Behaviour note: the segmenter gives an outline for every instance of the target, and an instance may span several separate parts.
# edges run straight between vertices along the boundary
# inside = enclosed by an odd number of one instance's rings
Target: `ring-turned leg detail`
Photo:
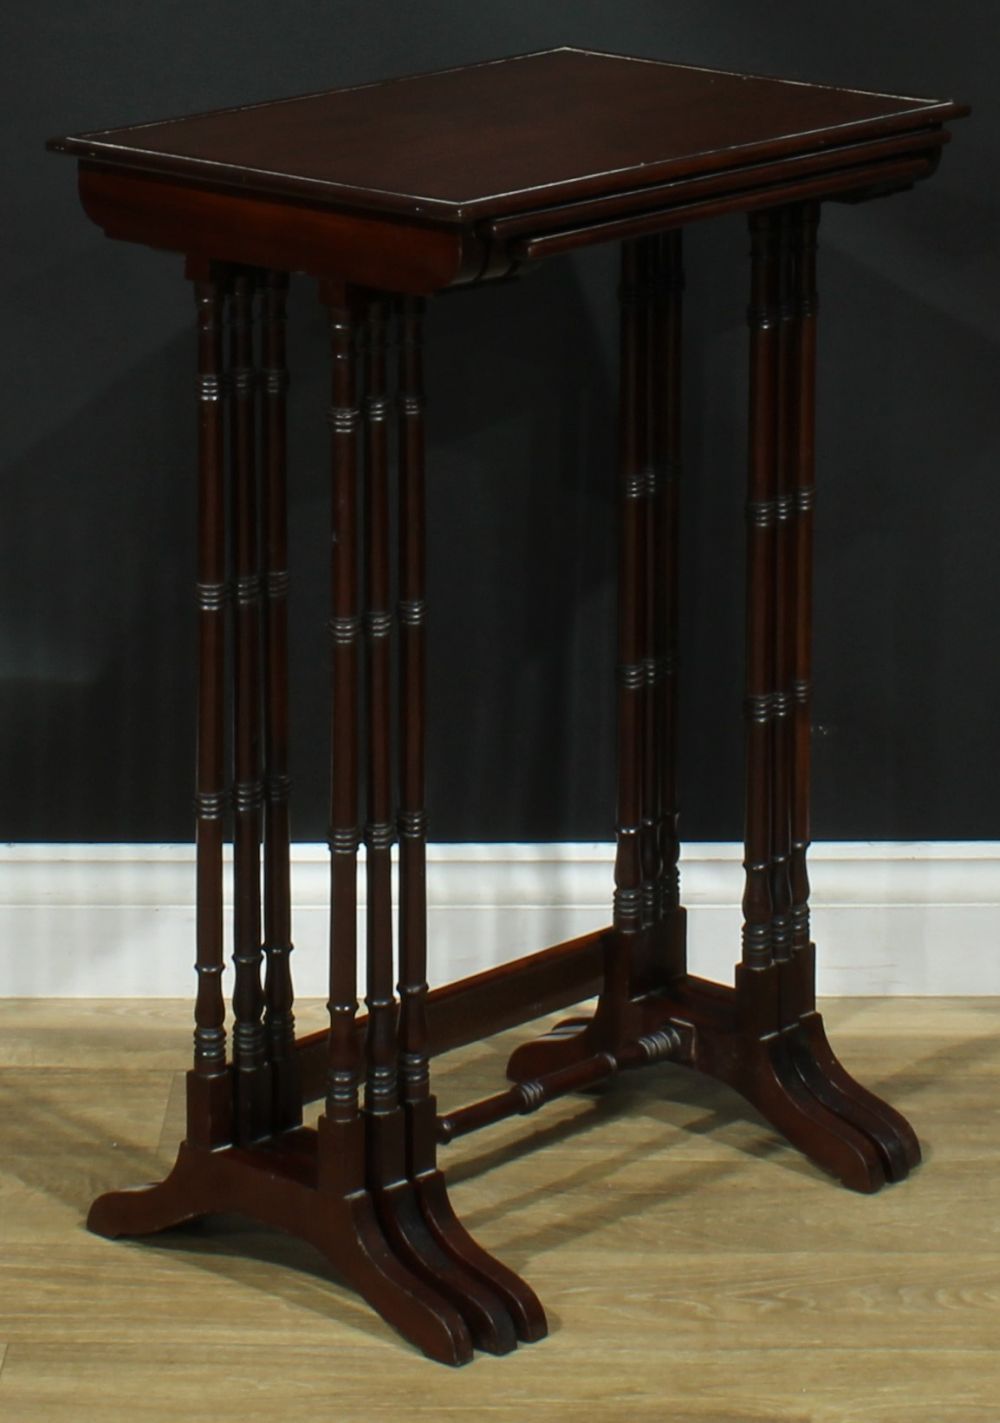
[[[443,1175],[437,1168],[435,1136],[436,1106],[430,1087],[425,1003],[427,994],[425,752],[425,491],[422,350],[422,301],[410,298],[400,301],[398,316],[399,609],[399,801],[397,824],[399,839],[399,969],[398,1082],[404,1126],[403,1135],[408,1210],[415,1201],[422,1228],[419,1233],[423,1257],[456,1292],[451,1296],[467,1318],[477,1344],[504,1353],[517,1342],[543,1338],[547,1328],[543,1310],[531,1288],[479,1246],[460,1223],[450,1203]]]
[[[367,1298],[369,1289],[379,1295],[376,1307],[433,1357],[454,1364],[471,1359],[473,1342],[461,1314],[437,1291],[413,1274],[391,1249],[378,1222],[372,1198],[366,1187],[370,1167],[366,1124],[358,1107],[359,1055],[356,1024],[357,1000],[357,871],[360,739],[359,712],[359,538],[357,454],[359,418],[356,367],[356,344],[361,297],[349,288],[324,286],[321,293],[330,310],[332,367],[331,441],[332,489],[331,565],[331,773],[330,824],[331,865],[329,1051],[325,1111],[319,1122],[318,1189],[334,1211],[349,1209],[354,1228],[338,1247],[351,1250],[352,1282]]]
[[[801,1077],[820,1102],[869,1136],[879,1151],[888,1180],[901,1181],[920,1160],[920,1148],[913,1130],[901,1115],[855,1081],[834,1056],[815,1005],[815,956],[809,930],[807,850],[809,845],[811,694],[812,557],[814,485],[815,371],[817,301],[816,282],[816,240],[819,209],[812,203],[788,209],[785,220],[785,257],[782,293],[782,331],[787,332],[783,382],[782,511],[787,510],[786,537],[790,544],[784,583],[789,609],[784,625],[789,657],[779,680],[786,709],[787,741],[783,751],[787,773],[783,791],[787,797],[791,942],[781,966],[782,1021],[791,1057]]]
[[[365,599],[367,806],[365,833],[367,889],[367,1003],[365,1117],[367,1148],[367,1181],[384,1234],[401,1260],[459,1310],[477,1347],[497,1354],[507,1353],[517,1345],[512,1322],[496,1295],[442,1250],[424,1217],[407,1171],[404,1117],[399,1102],[397,1071],[397,1016],[393,988],[393,946],[391,852],[395,836],[392,790],[392,682],[390,587],[391,558],[386,335],[387,300],[376,296],[367,301],[364,414]]]
[[[290,958],[292,951],[288,750],[289,734],[288,677],[288,584],[286,462],[286,392],[288,377],[285,354],[287,274],[267,271],[261,278],[262,324],[261,415],[262,495],[261,535],[265,609],[263,649],[264,673],[264,797],[263,943],[265,958],[265,1024],[272,1077],[274,1130],[282,1130],[302,1123],[301,1092],[295,1048],[294,999]]]

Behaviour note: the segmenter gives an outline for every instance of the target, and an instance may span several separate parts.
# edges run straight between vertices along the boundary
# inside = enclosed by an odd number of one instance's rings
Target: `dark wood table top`
[[[102,167],[161,176],[266,198],[307,200],[312,205],[373,213],[440,225],[465,226],[687,179],[751,168],[783,159],[805,159],[837,149],[930,133],[969,110],[951,101],[892,95],[739,74],[570,48],[562,48],[460,68],[164,121],[53,139],[48,146]]]

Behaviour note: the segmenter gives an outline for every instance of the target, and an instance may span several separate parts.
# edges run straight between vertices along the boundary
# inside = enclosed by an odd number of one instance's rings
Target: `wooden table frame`
[[[332,181],[327,193],[292,166],[265,174],[219,149],[211,167],[140,128],[52,141],[79,158],[83,206],[110,236],[184,253],[197,307],[199,442],[198,550],[197,993],[185,1139],[171,1174],[157,1185],[100,1196],[87,1223],[105,1236],[146,1234],[216,1211],[235,1211],[311,1241],[388,1322],[432,1358],[453,1364],[545,1335],[545,1313],[530,1287],[473,1240],[450,1207],[437,1145],[632,1068],[669,1059],[729,1083],[812,1160],[858,1192],[903,1180],[921,1158],[907,1121],[849,1076],[830,1049],[815,1002],[808,880],[817,227],[822,199],[859,200],[904,188],[933,171],[960,105],[866,95],[870,112],[824,129],[773,126],[754,141],[554,182],[499,195],[420,199],[373,185],[359,195]],[[618,481],[617,841],[612,920],[609,928],[432,992],[426,986],[424,298],[451,285],[503,278],[544,257],[609,239],[621,243],[620,450]],[[742,957],[732,988],[689,975],[678,877],[677,760],[678,511],[681,450],[682,227],[730,211],[747,213],[751,235],[749,484],[747,497],[745,881]],[[330,1029],[296,1039],[293,1014],[288,751],[285,306],[289,271],[312,273],[331,321],[331,562]],[[597,1010],[517,1049],[508,1065],[509,1089],[441,1116],[431,1089],[431,1056],[597,995]],[[552,82],[605,57],[561,50],[510,62],[508,74],[479,73],[479,84]],[[234,985],[229,1039],[223,990],[223,840],[230,807],[234,850]],[[707,85],[741,103],[740,78],[661,66],[625,76],[660,85]],[[358,1017],[356,962],[358,847],[367,847],[366,1016]],[[398,1000],[393,986],[392,846],[399,842]],[[607,64],[609,123],[622,103],[617,69]],[[754,81],[764,105],[788,99],[779,81]],[[851,90],[792,100],[859,107]],[[302,1126],[302,1102],[324,1099],[317,1130]],[[393,104],[393,85],[351,104]],[[391,532],[392,479],[397,479],[397,539]],[[426,86],[465,82],[429,75]]]

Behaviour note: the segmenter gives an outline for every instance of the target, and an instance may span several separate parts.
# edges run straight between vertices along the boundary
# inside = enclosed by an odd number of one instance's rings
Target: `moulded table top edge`
[[[886,95],[870,91],[841,89],[794,80],[766,79],[727,71],[564,48],[368,84],[185,117],[52,139],[47,146],[108,169],[136,172],[243,192],[247,195],[292,198],[320,207],[383,213],[441,226],[468,226],[481,220],[530,211],[589,196],[614,194],[701,173],[738,169],[768,156],[820,154],[838,144],[939,129],[946,120],[967,115],[969,107],[950,101]],[[547,59],[555,55],[590,56],[725,80],[758,82],[773,92],[789,87],[837,96],[849,95],[885,100],[904,106],[839,123],[706,148],[604,170],[592,168],[538,184],[458,198],[389,189],[204,156],[141,147],[120,140],[160,127],[174,129],[204,119],[234,117],[264,109],[344,96],[515,65],[519,61]]]

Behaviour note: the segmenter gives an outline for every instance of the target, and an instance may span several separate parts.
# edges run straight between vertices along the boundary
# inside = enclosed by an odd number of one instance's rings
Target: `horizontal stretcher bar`
[[[427,1023],[432,1057],[575,1004],[596,995],[601,989],[603,962],[602,941],[607,930],[600,930],[430,991],[427,1000]],[[327,1060],[327,1031],[323,1029],[298,1039],[296,1046],[304,1101],[315,1100],[323,1094]],[[360,1014],[356,1023],[360,1039],[364,1035],[367,1019]]]
[[[684,1044],[680,1033],[670,1025],[644,1036],[619,1051],[600,1051],[581,1062],[514,1085],[510,1089],[448,1113],[438,1119],[437,1134],[440,1141],[447,1142],[486,1126],[495,1124],[512,1116],[528,1114],[564,1095],[590,1087],[626,1068],[634,1068],[666,1060],[680,1051]]]

